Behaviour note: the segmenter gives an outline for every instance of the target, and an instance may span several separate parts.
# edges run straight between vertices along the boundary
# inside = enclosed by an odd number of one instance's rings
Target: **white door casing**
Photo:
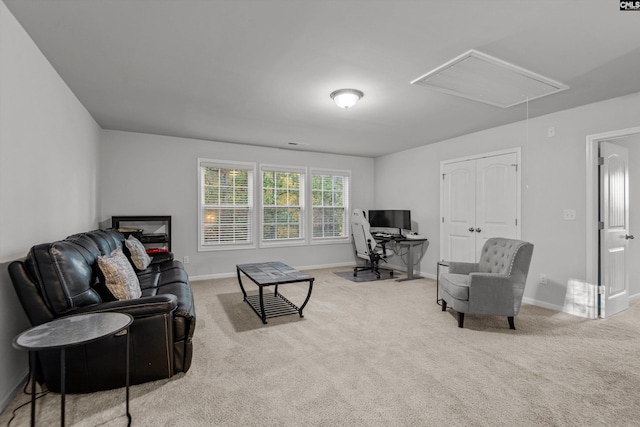
[[[495,237],[520,238],[520,151],[518,149],[459,159],[450,160],[441,163],[441,245],[440,256],[442,260],[450,260],[470,262],[476,262],[482,246],[488,238]]]
[[[600,219],[602,226],[600,233],[600,267],[601,273],[599,286],[603,286],[600,310],[601,317],[607,317],[629,308],[628,271],[628,251],[629,241],[632,237],[629,233],[629,187],[628,154],[627,148],[603,140],[599,145],[599,150],[602,161],[600,168]]]

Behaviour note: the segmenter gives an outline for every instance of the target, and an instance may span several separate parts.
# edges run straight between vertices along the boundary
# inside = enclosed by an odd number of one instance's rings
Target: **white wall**
[[[27,353],[12,348],[13,337],[30,326],[18,300],[6,268],[10,262],[25,255],[32,245],[63,238],[70,234],[97,227],[98,195],[97,183],[99,127],[62,80],[4,4],[0,1],[0,410],[6,405],[28,370]]]
[[[323,168],[352,171],[351,206],[369,209],[373,204],[373,159],[360,157],[324,154],[145,134],[107,130],[103,130],[100,147],[102,208],[101,221],[108,226],[112,215],[172,215],[172,251],[180,261],[187,255],[191,261],[185,266],[192,278],[212,277],[235,273],[235,264],[240,263],[279,260],[295,267],[325,266],[354,263],[352,243],[259,249],[197,252],[198,201],[197,196],[197,158],[237,161],[244,161],[279,165]]]
[[[420,223],[420,231],[429,237],[431,245],[421,264],[421,271],[434,277],[439,256],[439,171],[440,161],[515,147],[522,147],[522,238],[535,244],[533,258],[524,298],[547,307],[561,309],[564,302],[567,281],[571,278],[585,280],[586,274],[585,232],[586,198],[586,135],[639,126],[640,97],[639,93],[544,116],[463,136],[375,159],[375,207],[381,208],[405,206],[412,210],[412,219]],[[563,221],[563,209],[576,209],[577,221]],[[540,273],[548,274],[548,285],[537,285]],[[547,137],[548,127],[555,127],[555,137]],[[632,293],[639,293],[640,289],[633,289]]]

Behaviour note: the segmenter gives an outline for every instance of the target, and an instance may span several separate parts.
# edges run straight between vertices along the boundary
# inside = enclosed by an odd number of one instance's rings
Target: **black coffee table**
[[[314,278],[291,267],[281,262],[265,262],[261,263],[236,264],[238,281],[244,296],[244,299],[261,319],[263,324],[267,324],[267,318],[294,314],[298,313],[300,317],[303,317],[303,310],[310,298],[313,286]],[[278,286],[284,284],[302,282],[309,281],[309,286],[308,293],[305,300],[299,308],[278,292]],[[241,280],[241,272],[254,282],[259,288],[259,295],[247,295]],[[265,295],[263,291],[263,287],[275,285],[274,293]]]

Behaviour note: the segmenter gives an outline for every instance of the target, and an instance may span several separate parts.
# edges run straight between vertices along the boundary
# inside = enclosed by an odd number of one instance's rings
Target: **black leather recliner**
[[[98,256],[111,253],[116,247],[123,248],[124,235],[115,229],[93,231],[70,236],[61,241],[33,246],[23,261],[11,262],[9,272],[18,297],[33,327],[60,317],[88,312],[121,312],[131,314],[135,320],[130,327],[131,350],[130,357],[130,373],[131,385],[170,377],[180,372],[188,372],[192,358],[192,338],[195,326],[194,302],[187,274],[182,263],[175,261],[170,253],[154,254],[151,265],[145,271],[137,271],[142,291],[142,298],[117,302],[110,294],[99,277]],[[116,388],[125,385],[126,336],[113,336],[66,350],[66,392],[79,393]],[[53,350],[36,353],[38,359],[36,376],[39,382],[44,382],[49,390],[56,392],[60,390],[60,351]]]

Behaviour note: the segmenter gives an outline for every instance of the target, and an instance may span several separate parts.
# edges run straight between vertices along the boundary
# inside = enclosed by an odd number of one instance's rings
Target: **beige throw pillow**
[[[139,298],[141,294],[140,284],[131,264],[120,248],[117,248],[109,255],[102,256],[98,257],[98,265],[105,278],[105,285],[117,300],[126,300]]]
[[[132,261],[135,266],[139,270],[144,270],[150,265],[151,259],[147,253],[146,249],[142,243],[137,239],[131,235],[125,241],[126,246],[130,252]]]

